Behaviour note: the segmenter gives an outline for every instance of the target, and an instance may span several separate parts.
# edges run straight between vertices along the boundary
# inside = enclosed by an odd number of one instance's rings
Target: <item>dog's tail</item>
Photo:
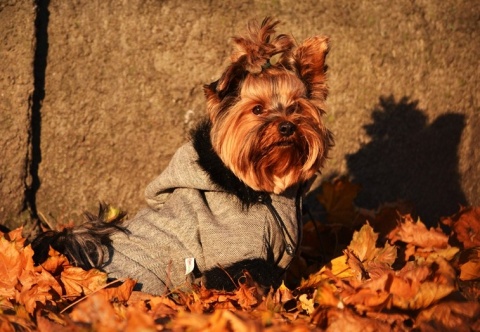
[[[44,262],[48,257],[49,248],[51,247],[62,254],[66,255],[72,265],[81,267],[86,270],[93,268],[101,268],[104,263],[105,253],[106,248],[112,243],[110,236],[114,233],[118,232],[129,233],[126,227],[122,225],[126,214],[123,212],[112,210],[106,203],[100,203],[98,216],[85,211],[84,215],[86,220],[85,224],[59,231],[48,230],[39,235],[31,242],[31,246],[34,251],[33,259],[36,265]]]

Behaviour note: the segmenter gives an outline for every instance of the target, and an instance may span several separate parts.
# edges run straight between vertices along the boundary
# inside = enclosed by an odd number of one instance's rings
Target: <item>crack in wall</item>
[[[24,202],[24,208],[28,210],[33,218],[37,218],[36,197],[41,184],[39,176],[39,168],[42,160],[41,147],[41,124],[42,118],[41,113],[42,105],[45,95],[45,81],[49,43],[48,38],[48,33],[49,13],[48,8],[50,0],[36,0],[35,37],[36,42],[33,65],[34,89],[31,101],[31,111],[29,140],[28,177],[29,182],[26,187]]]

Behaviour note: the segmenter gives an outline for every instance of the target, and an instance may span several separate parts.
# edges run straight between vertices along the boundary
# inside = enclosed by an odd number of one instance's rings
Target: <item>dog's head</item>
[[[275,28],[279,22],[267,17],[260,26],[252,21],[248,27],[248,33],[242,37],[233,37],[236,49],[231,58],[231,62],[219,80],[205,86],[208,114],[212,124],[211,137],[213,148],[228,168],[246,184],[254,190],[278,193],[293,185],[310,179],[322,166],[333,143],[331,134],[325,127],[321,117],[325,112],[325,102],[327,94],[325,59],[329,49],[328,37],[315,37],[305,40],[301,45],[297,45],[291,36],[282,34],[274,37]]]

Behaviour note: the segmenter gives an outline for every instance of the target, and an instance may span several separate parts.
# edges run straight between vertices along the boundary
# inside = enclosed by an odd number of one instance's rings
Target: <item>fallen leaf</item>
[[[128,332],[135,332],[139,331],[146,332],[156,332],[157,330],[155,322],[153,316],[143,311],[138,309],[138,308],[130,306],[126,308],[126,323],[124,327],[123,331]]]
[[[32,331],[37,331],[35,324],[30,320],[26,318],[15,315],[0,314],[0,331],[5,332],[13,332],[22,331],[28,332]]]
[[[174,317],[177,312],[181,307],[179,306],[173,301],[167,297],[163,296],[156,296],[151,298],[148,302],[151,309],[150,310],[151,315],[155,318],[162,317]]]
[[[250,285],[240,283],[238,288],[235,292],[235,294],[237,298],[238,303],[243,309],[250,310],[252,306],[256,305],[258,302],[257,298],[258,294],[257,288],[254,286],[248,286]]]
[[[66,267],[70,265],[69,261],[66,257],[50,247],[48,253],[48,257],[41,265],[44,269],[52,274],[56,275],[61,273],[65,268]]]
[[[460,272],[459,279],[464,281],[469,280],[474,280],[480,278],[480,247],[474,247],[462,251],[459,255],[458,260],[458,264]]]
[[[87,295],[104,286],[105,286],[107,278],[107,274],[96,269],[93,269],[86,271],[78,267],[70,266],[61,272],[61,281],[64,286],[65,290],[65,295],[71,297],[75,297],[83,295]]]
[[[397,202],[381,204],[377,209],[371,210],[360,208],[358,210],[360,216],[365,222],[368,221],[369,223],[375,231],[375,232],[379,233],[379,238],[382,239],[388,234],[395,228],[397,227],[398,223],[401,219],[401,217],[410,214],[411,216],[414,212],[414,208],[412,204],[408,202],[404,201],[397,201]]]
[[[402,218],[402,222],[398,224],[398,226],[387,235],[388,239],[393,243],[399,241],[416,246],[416,247],[433,249],[434,248],[446,248],[448,245],[448,236],[444,234],[441,230],[432,228],[428,229],[426,227],[420,220],[414,222],[410,215],[407,215]]]
[[[23,228],[24,227],[20,227],[18,228],[13,230],[4,235],[5,239],[16,244],[16,248],[20,251],[24,246],[25,242],[25,238],[22,236]]]
[[[449,226],[453,232],[453,236],[462,244],[465,249],[480,246],[480,207],[467,207],[469,208],[462,207],[459,212],[452,216],[447,218],[442,219],[442,223]]]
[[[15,287],[18,282],[18,278],[22,271],[22,269],[20,257],[20,253],[17,248],[15,242],[11,242],[1,236],[0,241],[0,296],[8,297],[9,298],[15,295]]]
[[[392,302],[393,306],[406,310],[416,310],[425,308],[442,299],[456,290],[455,276],[455,272],[452,266],[442,258],[438,258],[435,262],[427,265],[421,265],[410,268],[396,275],[391,284],[390,291],[393,295]]]
[[[318,287],[317,287],[314,299],[314,302],[322,306],[328,306],[335,307],[340,309],[344,307],[343,303],[335,292],[336,292],[336,287],[332,287],[329,283],[325,282]]]
[[[369,260],[373,260],[377,253],[376,242],[378,238],[378,234],[374,232],[372,227],[367,223],[362,226],[360,230],[354,232],[352,240],[349,245],[348,248],[353,251],[358,259],[362,262]]]
[[[312,298],[308,298],[307,294],[301,294],[298,299],[300,303],[302,310],[304,310],[309,316],[314,310],[314,301]]]
[[[71,321],[65,316],[52,311],[47,309],[37,310],[36,315],[37,323],[40,331],[61,331],[63,326],[64,330],[75,330],[70,326],[68,326]],[[40,323],[43,319],[44,327],[40,327]]]
[[[347,249],[345,251],[344,249],[344,254],[347,258],[347,263],[354,276],[357,280],[364,280],[368,278],[367,272],[366,271],[361,261],[355,254],[353,250]]]
[[[432,260],[436,260],[436,258],[441,257],[447,260],[448,261],[452,260],[455,256],[460,250],[458,247],[447,246],[449,247],[442,249],[435,249],[434,247],[433,251],[427,251],[423,256],[427,258],[425,259]],[[418,256],[422,256],[422,252],[423,251],[419,250],[416,252]]]
[[[350,309],[325,308],[319,307],[312,315],[312,323],[327,331],[340,331],[384,332],[382,331],[389,332],[392,330],[389,324],[379,321],[360,316]]]
[[[346,255],[342,255],[330,261],[331,262],[327,264],[319,271],[319,275],[328,270],[332,272],[330,273],[338,278],[349,278],[354,276],[355,275],[353,269],[352,271],[350,267],[348,264]]]
[[[360,190],[360,186],[352,183],[345,178],[340,178],[330,182],[324,182],[321,187],[321,192],[317,197],[318,201],[323,205],[327,212],[327,221],[331,224],[338,224],[351,226],[356,222],[356,214],[353,202]]]
[[[282,282],[282,283],[278,289],[275,292],[274,298],[277,303],[285,303],[293,299],[294,299],[294,297],[291,290],[286,287],[284,282]]]
[[[33,314],[38,303],[47,304],[47,301],[59,300],[62,290],[56,279],[48,272],[42,269],[40,272],[34,271],[36,272],[24,270],[21,276],[20,281],[21,287],[17,296],[17,302],[24,305],[28,313]]]
[[[480,304],[477,302],[464,302],[446,301],[435,305],[430,308],[421,311],[417,316],[415,327],[422,331],[430,327],[434,327],[436,331],[479,331],[480,325]]]
[[[74,321],[78,323],[82,323],[90,326],[90,330],[102,332],[117,331],[123,331],[125,323],[120,320],[111,303],[102,295],[98,293],[93,293],[75,306],[69,316]]]

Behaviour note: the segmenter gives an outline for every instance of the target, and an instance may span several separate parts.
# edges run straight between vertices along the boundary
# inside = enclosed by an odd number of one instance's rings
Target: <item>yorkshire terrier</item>
[[[233,290],[246,270],[257,283],[266,287],[278,287],[286,270],[299,248],[301,237],[301,202],[308,183],[321,168],[333,143],[332,135],[323,123],[322,116],[325,112],[327,93],[325,58],[329,50],[329,38],[321,36],[311,37],[298,46],[292,36],[284,34],[275,36],[275,29],[279,22],[267,17],[261,24],[250,22],[246,35],[232,38],[236,47],[231,57],[231,62],[218,80],[204,86],[208,117],[192,131],[191,140],[176,152],[168,167],[148,186],[145,192],[148,208],[141,211],[132,219],[123,221],[122,216],[107,223],[105,216],[105,206],[101,206],[99,216],[88,214],[86,224],[60,231],[45,231],[32,242],[35,263],[41,264],[47,257],[50,246],[67,256],[72,263],[85,269],[101,268],[114,278],[130,277],[138,281],[137,286],[143,291],[156,294],[194,282],[203,282],[207,288]]]

